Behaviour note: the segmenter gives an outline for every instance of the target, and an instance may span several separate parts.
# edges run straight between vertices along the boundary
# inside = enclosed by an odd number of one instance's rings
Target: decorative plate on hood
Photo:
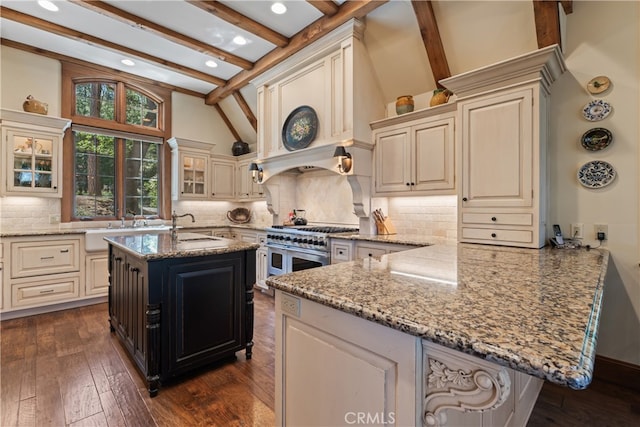
[[[290,151],[293,151],[305,148],[315,139],[318,126],[318,119],[315,110],[308,106],[300,106],[291,112],[285,121],[282,131],[282,138],[285,148]]]

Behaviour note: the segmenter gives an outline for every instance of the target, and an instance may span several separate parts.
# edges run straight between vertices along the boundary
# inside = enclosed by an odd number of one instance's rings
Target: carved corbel
[[[425,426],[447,426],[447,410],[454,410],[464,412],[482,412],[497,408],[505,402],[511,391],[511,381],[507,370],[502,366],[460,354],[460,356],[431,348],[425,347],[425,366],[423,382],[425,393],[423,408],[423,419]]]
[[[358,218],[368,218],[370,209],[370,184],[371,179],[369,176],[353,175],[347,176],[347,180],[352,190],[354,213]]]

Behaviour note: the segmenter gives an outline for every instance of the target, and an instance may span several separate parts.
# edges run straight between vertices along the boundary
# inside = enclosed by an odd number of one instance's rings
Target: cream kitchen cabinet
[[[418,246],[392,243],[382,243],[365,240],[351,240],[336,238],[331,238],[330,246],[331,248],[331,264],[333,264],[371,257],[378,257],[387,254],[416,248]]]
[[[0,184],[0,193],[4,195],[19,196],[62,197],[62,143],[65,131],[71,124],[71,120],[9,110],[1,109],[2,147],[0,154],[0,159],[4,172]]]
[[[86,296],[83,287],[85,282],[84,273],[84,263],[80,261],[84,251],[82,243],[82,238],[77,235],[58,235],[54,236],[20,237],[5,239],[9,259],[4,264],[9,271],[4,271],[3,312],[12,311],[27,308],[36,308],[64,302],[71,302]]]
[[[85,258],[85,269],[86,273],[85,284],[85,295],[90,296],[104,296],[108,295],[109,280],[108,269],[108,253],[106,252],[87,254]]]
[[[268,250],[266,246],[266,242],[267,238],[266,233],[260,232],[256,232],[256,242],[260,244],[260,246],[256,251],[256,286],[261,289],[266,290],[270,289],[266,284],[266,280],[268,276]]]
[[[208,167],[209,159],[207,155],[201,155],[188,152],[182,152],[180,156],[179,182],[181,182],[182,186],[179,199],[204,199],[208,198]]]
[[[259,243],[261,247],[256,250],[256,276],[255,283],[257,287],[267,291],[268,287],[265,282],[267,277],[268,261],[268,257],[266,245],[266,233],[259,231],[243,229],[232,229],[230,238],[251,243]]]
[[[255,153],[248,157],[244,156],[239,157],[236,170],[236,200],[241,201],[256,200],[264,198],[264,192],[261,184],[254,182],[249,168],[250,163],[254,162],[256,158]]]
[[[550,86],[566,69],[558,46],[551,46],[504,62],[443,80],[442,84],[457,94],[458,124],[457,138],[460,148],[459,174],[462,187],[458,194],[458,238],[461,242],[484,243],[523,247],[540,248],[546,244],[547,187],[546,176],[547,137],[549,118]]]
[[[210,187],[210,157],[214,144],[173,137],[167,140],[172,152],[172,200],[208,200],[210,197],[209,185]]]
[[[231,200],[235,199],[235,187],[236,165],[236,161],[231,158],[227,159],[226,156],[216,156],[211,159],[210,164],[211,175],[210,182],[210,199],[217,200]]]
[[[374,157],[375,161],[374,190],[376,195],[419,195],[454,194],[456,190],[455,171],[455,105],[451,104],[376,122],[370,124],[374,130],[373,138],[375,142]]]

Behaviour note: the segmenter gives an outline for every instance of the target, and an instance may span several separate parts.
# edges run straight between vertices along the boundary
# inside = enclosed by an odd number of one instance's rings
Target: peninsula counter
[[[471,244],[451,244],[431,246],[267,278],[267,284],[276,289],[276,413],[279,424],[290,425],[309,422],[309,417],[331,424],[350,422],[344,417],[363,413],[379,421],[415,424],[438,425],[470,423],[474,425],[525,425],[544,379],[576,389],[586,388],[591,383],[605,276],[609,255],[606,250],[523,249]],[[302,383],[320,382],[306,392]],[[322,364],[302,359],[320,357]],[[313,402],[312,407],[304,404],[306,398]]]

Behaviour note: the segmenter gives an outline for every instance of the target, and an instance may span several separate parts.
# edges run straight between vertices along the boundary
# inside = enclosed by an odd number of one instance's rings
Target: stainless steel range
[[[274,226],[266,229],[267,233],[268,263],[268,276],[277,275],[326,265],[330,263],[329,233],[358,232],[357,228],[333,226],[310,226]]]

